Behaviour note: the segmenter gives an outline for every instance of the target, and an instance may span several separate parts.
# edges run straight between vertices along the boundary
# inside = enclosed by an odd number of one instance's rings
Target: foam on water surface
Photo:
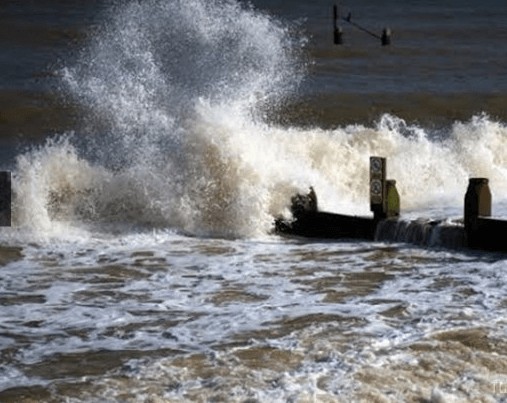
[[[87,242],[72,245],[34,246],[23,249],[24,259],[9,263],[1,272],[4,345],[8,351],[22,343],[24,348],[5,362],[8,368],[25,368],[32,383],[44,385],[51,381],[50,366],[59,365],[67,376],[80,376],[94,370],[88,365],[79,368],[79,360],[98,360],[116,357],[112,369],[81,389],[92,396],[107,390],[113,402],[126,392],[132,397],[145,393],[171,399],[190,399],[197,396],[217,397],[222,393],[233,400],[251,397],[271,400],[297,398],[338,398],[342,396],[429,396],[434,386],[459,397],[471,397],[483,390],[505,372],[501,364],[505,322],[501,314],[505,300],[502,271],[505,262],[492,255],[471,255],[371,243],[305,244],[270,241],[225,241],[183,237],[166,232],[147,237],[124,237],[94,246]],[[447,372],[459,374],[465,368],[471,389],[453,392]],[[446,370],[429,382],[427,375],[440,365]],[[2,386],[7,389],[13,381],[3,377]],[[405,376],[397,381],[389,377],[390,372]],[[475,357],[469,365],[463,354]]]

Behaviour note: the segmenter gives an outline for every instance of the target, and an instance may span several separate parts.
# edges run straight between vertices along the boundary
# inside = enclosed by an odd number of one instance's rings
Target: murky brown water
[[[9,387],[0,392],[2,402],[117,401],[175,402],[180,401],[330,401],[470,401],[487,402],[500,398],[507,371],[501,316],[505,299],[484,296],[480,282],[495,277],[498,271],[487,266],[503,265],[502,261],[483,261],[480,257],[425,251],[396,245],[275,243],[262,245],[233,241],[173,240],[169,237],[162,248],[150,249],[147,244],[124,255],[121,241],[101,250],[60,249],[49,253],[40,247],[2,249],[4,293],[0,302],[7,317],[0,337],[11,342],[1,350],[3,364],[23,374],[29,385]],[[479,312],[494,303],[496,325]],[[96,266],[107,255],[115,264]],[[6,287],[16,294],[6,295]]]

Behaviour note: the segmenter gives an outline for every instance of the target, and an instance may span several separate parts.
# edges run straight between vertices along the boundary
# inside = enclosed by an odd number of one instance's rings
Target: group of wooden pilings
[[[398,220],[400,216],[400,199],[396,186],[396,180],[387,179],[386,170],[386,158],[374,156],[370,158],[370,207],[373,217],[361,217],[318,211],[317,195],[312,188],[308,195],[295,195],[292,199],[291,209],[293,214],[293,219],[289,221],[283,218],[275,219],[275,229],[276,233],[308,237],[329,238],[354,238],[374,240],[379,224],[389,221]],[[492,200],[488,178],[470,178],[464,201],[463,234],[464,246],[475,249],[507,252],[507,220],[495,219],[491,217],[492,207]],[[11,172],[7,171],[0,171],[0,226],[11,226],[12,197]]]
[[[391,44],[391,29],[387,27],[383,29],[381,36],[364,27],[352,20],[352,14],[349,12],[346,17],[340,17],[338,5],[333,5],[333,41],[335,45],[340,45],[344,43],[343,35],[344,36],[343,30],[341,26],[339,26],[338,21],[341,20],[347,23],[375,38],[380,40],[382,46],[386,46]]]
[[[463,218],[464,240],[463,245],[470,248],[497,251],[507,251],[507,240],[503,237],[507,232],[507,221],[492,218],[492,199],[488,178],[470,178],[464,200],[464,213]],[[385,170],[386,162],[385,158],[377,157],[370,157],[370,198],[371,210],[374,214],[373,221],[378,223],[382,220],[388,218],[398,218],[400,214],[400,199],[393,180],[387,180]]]
[[[281,218],[275,220],[275,232],[285,235],[327,239],[337,239],[342,238],[375,240],[378,233],[378,228],[392,229],[397,227],[405,229],[413,224],[400,219],[400,198],[396,186],[396,181],[386,178],[386,158],[373,156],[370,159],[370,207],[373,217],[361,217],[318,211],[317,197],[313,189],[306,195],[297,195],[293,197],[291,207],[293,218],[289,220]],[[470,178],[464,201],[464,212],[463,223],[454,225],[450,227],[440,226],[441,231],[460,239],[456,246],[463,246],[468,248],[495,251],[507,252],[507,240],[504,236],[507,232],[507,221],[491,218],[491,205],[492,201],[488,178]],[[431,230],[438,226],[438,222],[429,221]],[[404,241],[395,236],[393,240]],[[441,246],[447,246],[444,241]],[[421,235],[415,238],[421,239]]]

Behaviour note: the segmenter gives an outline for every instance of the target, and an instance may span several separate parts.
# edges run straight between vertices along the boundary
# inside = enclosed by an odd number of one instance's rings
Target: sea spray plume
[[[227,105],[232,113],[241,114],[252,113],[260,103],[279,100],[294,89],[302,78],[301,66],[294,56],[298,49],[282,24],[256,10],[243,8],[237,1],[205,1],[201,0],[169,1],[152,0],[140,2],[135,1],[115,6],[107,22],[98,31],[89,47],[85,49],[77,65],[64,71],[65,78],[72,95],[94,111],[95,118],[109,124],[107,137],[119,149],[118,154],[123,157],[126,150],[131,155],[136,152],[135,145],[144,146],[159,142],[176,148],[189,134],[181,130],[186,121],[195,119],[195,105],[202,100],[213,105]],[[107,160],[111,160],[111,150],[107,150]]]
[[[317,170],[323,175],[328,172],[336,172],[335,176],[330,178],[330,182],[335,184],[335,193],[351,201],[367,206],[368,192],[368,181],[367,160],[370,155],[381,155],[388,159],[388,176],[396,180],[401,199],[402,211],[414,210],[418,211],[429,208],[458,207],[460,212],[469,177],[488,177],[498,199],[507,193],[507,160],[503,152],[507,139],[507,129],[505,124],[491,120],[487,115],[475,116],[465,122],[457,122],[436,135],[426,128],[411,124],[393,115],[384,114],[373,127],[366,127],[360,124],[337,129],[333,134],[333,139],[324,144],[327,150],[320,153],[320,158],[314,160]],[[341,166],[327,167],[330,156],[342,162]]]
[[[92,112],[93,147],[88,147],[88,153],[98,164],[113,169],[115,177],[129,175],[131,192],[140,191],[150,203],[146,207],[156,205],[163,217],[159,222],[192,233],[225,236],[239,236],[266,231],[272,220],[268,213],[269,193],[274,184],[258,173],[259,153],[267,156],[266,149],[271,145],[254,123],[259,107],[278,102],[296,88],[302,77],[301,64],[295,56],[301,50],[301,43],[294,41],[283,24],[249,7],[244,7],[235,1],[153,1],[119,3],[113,9],[107,22],[98,31],[76,65],[64,69],[64,80],[71,95]]]
[[[507,150],[507,126],[505,123],[496,121],[486,114],[482,114],[473,117],[467,122],[456,122],[453,126],[448,142],[462,163],[466,165],[469,176],[485,177],[490,179],[490,185],[498,196],[503,195],[507,195],[507,156],[504,150]]]
[[[507,193],[507,160],[503,151],[507,142],[507,129],[504,123],[494,121],[488,115],[476,115],[466,122],[456,122],[446,130],[446,134],[435,137],[426,129],[395,123],[390,125],[395,140],[389,150],[383,144],[381,153],[389,158],[389,168],[398,185],[403,203],[406,208],[417,209],[430,205],[434,208],[445,206],[461,206],[470,177],[485,177],[490,179],[490,183],[498,201]],[[379,130],[383,133],[389,133],[388,125],[379,124]],[[392,122],[400,122],[400,119],[387,115],[384,119]],[[413,134],[407,135],[407,130]]]

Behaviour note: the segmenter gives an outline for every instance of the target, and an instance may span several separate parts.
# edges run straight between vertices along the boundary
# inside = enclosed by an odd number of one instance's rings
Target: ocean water
[[[370,155],[386,156],[388,176],[395,179],[401,200],[402,220],[420,223],[437,220],[448,226],[459,226],[469,177],[488,177],[493,199],[493,216],[507,218],[507,61],[505,54],[507,6],[499,1],[400,1],[340,3],[340,16],[350,15],[354,26],[340,18],[344,44],[332,44],[332,2],[191,0],[104,1],[6,0],[0,4],[0,168],[12,171],[13,200],[12,227],[0,228],[0,402],[494,402],[507,400],[506,331],[506,255],[452,247],[437,236],[420,245],[408,238],[334,241],[283,238],[272,233],[274,217],[289,216],[290,196],[314,186],[322,210],[368,216],[368,165]],[[392,44],[383,47],[377,37],[386,26],[392,30]]]

